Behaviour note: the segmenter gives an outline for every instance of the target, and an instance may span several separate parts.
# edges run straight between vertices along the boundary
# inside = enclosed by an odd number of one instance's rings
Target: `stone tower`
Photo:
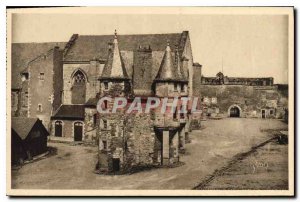
[[[126,71],[123,60],[121,56],[118,44],[118,39],[116,31],[113,42],[112,47],[109,51],[107,60],[103,69],[101,77],[99,78],[100,82],[100,98],[108,98],[102,101],[101,108],[109,113],[100,113],[99,116],[100,125],[99,134],[99,160],[98,164],[100,172],[115,172],[117,173],[123,170],[124,161],[124,147],[126,138],[125,125],[124,109],[120,109],[116,110],[113,105],[115,99],[123,98],[127,98],[131,91],[130,80]]]
[[[175,58],[174,62],[174,56],[168,43],[166,47],[164,55],[157,75],[154,81],[154,88],[155,96],[159,98],[161,105],[155,112],[155,116],[154,127],[155,127],[157,136],[161,141],[162,152],[161,157],[163,165],[167,165],[175,163],[179,161],[179,133],[181,128],[179,112],[180,108],[180,100],[181,94],[187,95],[187,80],[184,80],[182,73],[181,65],[179,61],[178,52],[176,49]]]

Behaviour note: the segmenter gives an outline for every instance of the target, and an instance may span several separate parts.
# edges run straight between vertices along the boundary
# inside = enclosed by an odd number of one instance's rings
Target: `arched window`
[[[85,103],[86,85],[86,77],[84,73],[80,70],[78,70],[73,74],[72,81],[72,104],[83,104]]]
[[[84,85],[86,81],[85,77],[82,71],[78,70],[73,76],[73,85]]]

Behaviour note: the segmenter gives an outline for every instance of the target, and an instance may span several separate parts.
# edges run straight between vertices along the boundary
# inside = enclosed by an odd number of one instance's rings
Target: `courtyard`
[[[154,169],[126,175],[98,175],[94,173],[95,166],[97,162],[97,147],[51,142],[47,145],[55,152],[44,159],[25,165],[18,170],[12,170],[12,188],[19,189],[127,189],[192,189],[197,187],[217,170],[225,166],[238,155],[252,150],[252,148],[274,138],[274,131],[287,130],[287,124],[275,119],[256,119],[234,118],[226,118],[228,119],[203,121],[201,130],[193,131],[190,135],[192,142],[186,145],[186,152],[179,160],[185,164],[174,168],[164,168]],[[229,170],[225,176],[216,176],[208,185],[205,189],[248,188],[242,185],[233,187],[230,183],[234,183],[240,179],[237,175],[239,175],[247,182],[246,178],[249,177],[243,170],[251,169],[251,178],[260,178],[260,188],[286,187],[287,181],[287,145],[280,145],[271,141],[261,148],[262,152],[255,151],[250,156],[252,160],[243,159],[232,166],[235,170]],[[259,162],[262,158],[267,165],[277,164],[270,171],[252,172],[255,157]],[[272,175],[276,175],[278,180],[273,182],[273,186],[268,186],[268,179]],[[270,144],[272,149],[263,149]],[[262,182],[265,177],[266,181]]]

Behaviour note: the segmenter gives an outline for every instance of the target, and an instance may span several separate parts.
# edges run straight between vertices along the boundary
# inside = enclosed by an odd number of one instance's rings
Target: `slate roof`
[[[121,54],[118,45],[117,33],[115,33],[114,41],[112,46],[112,50],[109,51],[108,57],[103,70],[101,77],[101,79],[111,78],[118,79],[129,79],[123,60],[121,56]]]
[[[67,119],[78,120],[82,120],[84,119],[85,109],[84,111],[85,106],[83,105],[61,105],[57,111],[55,112],[54,116],[51,117],[51,119]]]
[[[171,49],[168,42],[165,51],[160,67],[157,75],[155,79],[157,81],[180,81],[181,79],[178,73],[178,71],[177,67],[175,67],[173,59],[171,52]]]
[[[90,98],[85,104],[85,106],[94,107],[96,107],[97,104],[99,99],[95,98]]]
[[[114,39],[114,35],[78,35],[77,39],[72,41],[73,45],[66,51],[65,57],[65,61],[88,61],[95,58],[102,59],[106,59],[109,48],[109,42],[111,45]],[[146,47],[150,45],[153,52],[154,51],[164,51],[166,42],[170,40],[170,47],[175,50],[175,46],[178,45],[180,49],[184,49],[180,45],[184,45],[186,41],[182,42],[181,38],[186,38],[187,33],[186,31],[182,33],[158,34],[150,34],[128,35],[118,35],[118,43],[120,51],[132,51],[137,50],[139,46]]]
[[[16,89],[20,88],[21,80],[20,72],[24,70],[27,66],[28,61],[29,62],[38,56],[46,52],[52,48],[57,45],[61,48],[63,48],[64,47],[66,43],[47,42],[45,43],[12,43],[11,52],[11,60],[12,64],[11,69],[12,72],[11,77],[12,78],[11,87],[12,89]]]
[[[16,117],[13,117],[12,120],[12,128],[18,135],[22,140],[26,139],[26,137],[27,137],[34,126],[35,124],[40,123],[41,127],[42,127],[46,130],[43,125],[41,121],[40,122],[38,118]]]

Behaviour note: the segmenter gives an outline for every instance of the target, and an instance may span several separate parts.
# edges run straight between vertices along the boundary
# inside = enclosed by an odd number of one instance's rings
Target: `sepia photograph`
[[[294,196],[294,191],[294,7],[88,7],[54,8],[37,8],[7,8],[7,162],[7,195],[14,196]]]

